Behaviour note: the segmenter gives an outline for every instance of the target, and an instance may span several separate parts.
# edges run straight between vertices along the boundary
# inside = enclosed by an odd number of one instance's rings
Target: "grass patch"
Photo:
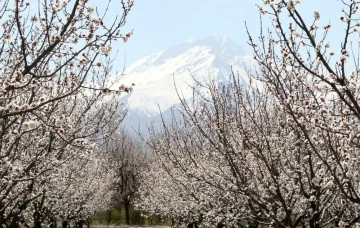
[[[97,213],[93,218],[91,221],[91,225],[125,225],[126,223],[125,214],[125,210],[126,209],[123,208],[119,209],[114,209]],[[158,216],[143,217],[140,212],[135,210],[132,207],[130,210],[130,224],[133,225],[168,225],[171,223],[167,220],[163,220]]]

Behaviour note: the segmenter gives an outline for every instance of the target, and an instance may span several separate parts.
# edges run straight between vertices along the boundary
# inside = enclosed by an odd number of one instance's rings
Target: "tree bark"
[[[79,228],[83,228],[84,221],[82,220],[76,222],[76,227]]]
[[[20,228],[19,221],[18,217],[16,216],[15,215],[11,222],[9,227],[12,228]]]
[[[124,201],[125,215],[126,224],[129,225],[130,225],[130,213],[129,208],[130,210],[130,204],[129,200],[125,199]]]
[[[41,221],[39,212],[36,211],[33,216],[34,216],[34,228],[41,228]]]
[[[52,228],[57,228],[57,223],[55,218],[51,218],[50,225],[49,227]]]
[[[250,221],[249,228],[258,228],[259,223],[256,221],[252,221],[251,223]]]
[[[67,228],[69,224],[67,220],[64,220],[62,223],[62,228]]]
[[[107,213],[107,217],[106,215],[107,219],[107,224],[110,225],[112,217],[112,210],[108,210]]]

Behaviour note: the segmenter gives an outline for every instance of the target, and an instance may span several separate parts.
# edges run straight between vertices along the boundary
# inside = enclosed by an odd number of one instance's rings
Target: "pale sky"
[[[213,35],[227,36],[243,47],[247,54],[251,54],[251,51],[247,44],[247,37],[244,24],[245,20],[254,36],[259,33],[259,16],[257,8],[254,4],[263,2],[260,0],[135,0],[135,5],[129,15],[126,26],[124,28],[124,34],[129,30],[134,29],[134,33],[130,40],[126,43],[117,44],[113,49],[119,49],[119,56],[117,61],[122,65],[124,62],[124,56],[126,52],[126,65],[128,66],[138,59],[162,50],[190,39],[198,39]],[[339,0],[302,0],[300,11],[303,13],[305,19],[313,21],[313,11],[320,11],[321,15],[321,23],[326,23],[330,21],[333,24],[339,20],[340,11],[341,4]],[[111,15],[115,15],[122,12],[114,5],[118,6],[120,0],[113,0],[114,6],[111,9]],[[268,22],[271,21],[267,16],[263,21]],[[95,0],[95,4],[101,2],[104,0]],[[336,33],[330,39],[336,39]]]

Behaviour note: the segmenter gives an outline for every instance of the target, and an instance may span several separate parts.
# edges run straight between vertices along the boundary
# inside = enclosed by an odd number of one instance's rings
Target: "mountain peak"
[[[230,38],[225,36],[216,35],[212,35],[201,39],[193,40],[192,43],[194,45],[202,45],[212,47],[212,48],[217,47],[227,48],[228,47],[236,47],[237,49],[241,48]]]
[[[125,75],[121,81],[123,84],[132,83],[136,84],[132,93],[122,98],[123,102],[129,106],[129,113],[124,122],[131,122],[130,125],[137,126],[136,122],[140,120],[140,122],[146,121],[159,114],[159,108],[163,111],[169,110],[170,107],[179,103],[178,95],[186,99],[192,98],[193,92],[191,86],[196,86],[196,81],[201,82],[211,78],[221,81],[227,80],[231,70],[231,66],[241,70],[243,63],[243,49],[229,38],[215,35],[200,39],[193,39],[171,47],[161,52],[151,55],[139,60],[125,70]],[[144,123],[140,124],[144,127]]]
[[[236,43],[228,37],[216,35],[212,35],[201,39],[190,39],[180,44],[170,47],[163,51],[150,56],[146,57],[145,64],[150,65],[156,65],[158,66],[164,64],[168,60],[190,51],[193,49],[194,52],[199,52],[199,49],[203,50],[203,52],[208,52],[209,55],[214,56],[219,60],[223,60],[228,61],[229,66],[235,61],[233,57],[236,57],[244,55],[243,49]],[[144,67],[144,62],[138,62],[133,65],[141,65],[141,67]]]
[[[244,55],[244,51],[243,50],[238,44],[228,37],[216,35],[212,35],[198,40],[193,44],[195,45],[202,46],[206,46],[211,48],[214,54],[220,58],[227,58],[235,56],[240,56]]]
[[[179,51],[183,51],[197,46],[206,47],[210,49],[213,53],[220,57],[220,56],[225,55],[229,56],[232,55],[239,56],[244,54],[244,53],[241,47],[231,39],[229,37],[217,35],[213,35],[200,39],[191,39],[181,44],[173,46],[169,48],[164,52],[167,53],[172,53],[174,50],[177,54]]]

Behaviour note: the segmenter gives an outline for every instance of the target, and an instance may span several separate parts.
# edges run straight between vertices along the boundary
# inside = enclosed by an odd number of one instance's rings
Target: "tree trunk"
[[[76,223],[76,228],[83,228],[84,221],[82,220],[78,221]]]
[[[110,225],[112,217],[112,210],[108,210],[107,213],[107,217],[106,215],[107,219],[107,224]]]
[[[309,223],[309,227],[312,228],[320,228],[319,219],[320,221],[320,215],[319,213],[315,213],[311,219],[310,219]]]
[[[196,222],[193,222],[189,224],[188,223],[187,228],[198,228],[198,226]]]
[[[334,220],[334,224],[335,228],[338,228],[340,223],[340,218],[338,217],[337,216]]]
[[[12,220],[9,227],[12,228],[20,228],[19,221],[18,217],[16,215]]]
[[[37,220],[35,221],[34,222],[34,228],[41,228],[42,226],[41,225],[41,221]]]
[[[86,219],[85,223],[87,228],[90,228],[91,222],[91,220],[90,219]]]
[[[306,228],[306,226],[305,222],[302,222],[302,228]]]
[[[49,227],[52,228],[57,228],[57,223],[55,218],[53,216],[50,221],[50,223]]]
[[[309,227],[312,228],[320,228],[320,226],[317,220],[313,219],[312,218],[309,222]]]
[[[34,228],[41,228],[41,221],[39,212],[35,212],[33,215],[34,219]]]
[[[130,210],[130,204],[129,200],[125,199],[124,201],[125,215],[126,224],[129,225],[130,225],[130,213],[129,208]]]
[[[67,220],[64,220],[62,223],[62,228],[67,228],[69,224]]]
[[[251,221],[249,225],[249,228],[258,228],[259,223],[256,221]]]

